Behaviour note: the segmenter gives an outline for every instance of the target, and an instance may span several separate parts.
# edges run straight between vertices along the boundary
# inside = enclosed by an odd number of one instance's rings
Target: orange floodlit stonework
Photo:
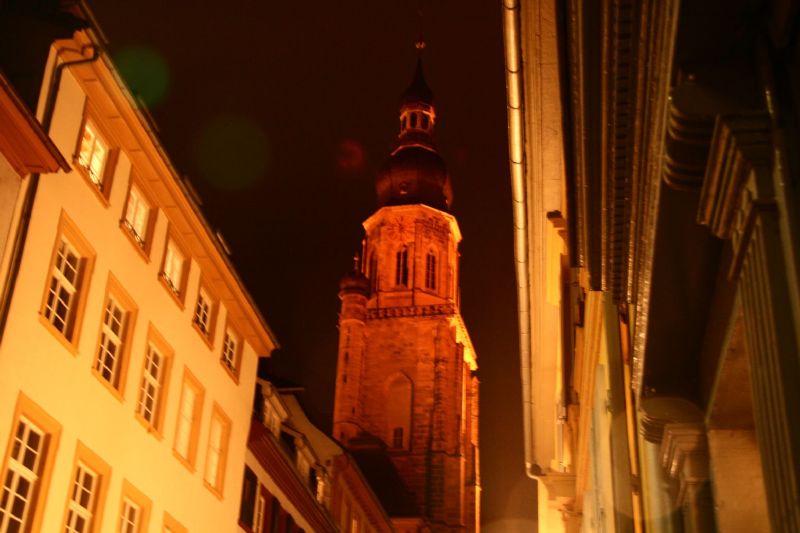
[[[400,133],[397,146],[376,179],[379,208],[364,224],[363,262],[341,281],[340,333],[333,436],[347,447],[382,500],[398,531],[475,531],[479,529],[478,388],[476,356],[459,311],[458,250],[461,235],[455,218],[448,213],[452,200],[451,181],[431,139],[435,118],[431,92],[424,81],[420,64],[413,82],[405,93],[400,112]]]

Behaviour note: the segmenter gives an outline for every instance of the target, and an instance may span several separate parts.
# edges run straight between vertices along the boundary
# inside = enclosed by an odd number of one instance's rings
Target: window
[[[151,206],[140,189],[132,182],[129,192],[122,223],[139,248],[146,251],[150,240],[151,226]]]
[[[93,471],[80,462],[77,466],[69,498],[66,529],[66,533],[83,533],[91,530],[93,514],[99,483],[98,474]]]
[[[139,419],[148,428],[158,431],[161,426],[160,422],[163,414],[163,409],[171,352],[166,344],[151,325],[140,385],[136,411]]]
[[[121,392],[127,367],[128,351],[128,344],[127,339],[135,321],[136,311],[136,306],[113,275],[109,274],[104,310],[103,311],[101,328],[93,370],[95,375],[115,392]]]
[[[227,454],[228,439],[230,432],[230,421],[216,403],[213,409],[211,421],[206,459],[204,478],[206,485],[219,496],[222,495]]]
[[[256,518],[256,504],[258,488],[258,480],[256,475],[249,467],[245,466],[244,478],[243,482],[240,508],[239,523],[254,529],[260,523]],[[262,520],[263,518],[263,508],[262,510]]]
[[[66,238],[62,237],[58,245],[55,265],[51,276],[45,310],[45,317],[57,330],[66,336],[70,335],[74,319],[77,289],[81,270],[81,257],[79,253]]]
[[[258,494],[256,500],[254,517],[253,530],[254,533],[262,533],[263,529],[264,521],[264,517],[266,505],[266,499],[264,494]]]
[[[61,430],[60,426],[37,405],[21,392],[18,399],[11,428],[11,436],[4,460],[2,474],[2,498],[0,498],[0,533],[17,532],[34,530],[41,519],[41,510],[37,506],[39,496],[46,493],[52,465],[52,455],[49,450],[56,449]]]
[[[148,345],[146,358],[140,391],[138,410],[139,413],[149,424],[154,425],[159,399],[159,395],[163,380],[164,357],[154,345]]]
[[[203,389],[198,381],[188,369],[184,369],[184,375],[176,427],[174,450],[177,456],[191,468],[194,467],[204,393]]]
[[[426,256],[425,283],[425,289],[436,290],[436,257],[433,251],[429,251]]]
[[[79,146],[77,162],[79,167],[83,170],[91,182],[101,191],[104,189],[104,178],[109,157],[109,149],[107,143],[99,136],[97,128],[93,122],[87,119],[84,124]]]
[[[123,480],[122,495],[117,533],[142,533],[147,531],[147,525],[151,503],[143,494],[126,480]]]
[[[166,286],[182,305],[182,298],[184,291],[184,283],[186,275],[185,269],[186,263],[185,256],[174,240],[168,237],[165,252],[161,275],[161,278]]]
[[[48,327],[69,343],[75,345],[77,340],[77,333],[84,302],[84,295],[94,258],[94,253],[63,212],[59,225],[59,232],[54,249],[49,278],[44,297],[42,316]]]
[[[239,337],[229,328],[227,328],[225,334],[223,345],[221,361],[226,368],[231,371],[234,377],[238,377],[239,364],[241,344]]]
[[[29,521],[29,513],[34,502],[34,496],[44,453],[45,436],[44,431],[25,418],[21,418],[17,423],[12,443],[12,448],[4,478],[2,505],[0,505],[0,531],[7,532],[25,530]]]
[[[77,445],[75,465],[67,498],[67,509],[64,530],[68,533],[87,533],[99,531],[104,498],[110,471],[110,467],[79,441]]]
[[[141,517],[141,509],[137,504],[128,498],[123,498],[122,511],[120,517],[120,533],[136,533],[140,531]]]
[[[216,315],[216,305],[213,298],[206,288],[201,285],[199,288],[198,293],[193,320],[193,323],[197,330],[202,334],[206,341],[210,342],[213,337],[214,326]]]
[[[406,287],[408,286],[408,251],[407,247],[404,247],[396,253],[396,262],[395,285]]]
[[[270,527],[269,533],[277,533],[279,529],[279,520],[282,513],[282,509],[279,502],[277,498],[273,497],[271,501]]]

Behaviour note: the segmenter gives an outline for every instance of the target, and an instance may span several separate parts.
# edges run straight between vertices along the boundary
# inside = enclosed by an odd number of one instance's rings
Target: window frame
[[[216,323],[219,307],[219,302],[213,291],[210,290],[207,285],[203,282],[201,277],[198,287],[194,309],[192,313],[192,326],[198,333],[212,351],[216,327]],[[198,319],[198,308],[202,299],[206,301],[208,305],[206,330],[204,330]]]
[[[429,291],[433,292],[437,292],[437,254],[431,249],[426,254],[426,259],[424,275],[425,275],[424,284],[424,288]]]
[[[123,479],[120,500],[119,510],[117,514],[116,525],[116,532],[122,533],[121,523],[126,502],[126,500],[138,507],[139,511],[139,523],[135,525],[135,529],[134,533],[141,533],[148,531],[148,527],[152,503],[150,499],[142,492],[125,479]]]
[[[21,390],[18,395],[6,448],[3,457],[1,475],[4,484],[10,465],[10,460],[18,425],[22,419],[40,430],[44,438],[42,442],[43,453],[40,459],[36,482],[31,489],[32,499],[32,507],[27,510],[26,520],[22,530],[31,533],[39,533],[41,530],[43,513],[45,508],[56,455],[58,450],[62,428],[60,424],[27,396]]]
[[[165,511],[164,513],[162,531],[165,533],[171,532],[172,533],[188,533],[188,529],[179,522],[171,515]]]
[[[141,181],[137,176],[133,170],[130,177],[121,215],[119,223],[120,228],[137,251],[144,258],[146,262],[149,262],[154,238],[154,232],[156,223],[158,216],[158,210],[155,204],[152,200],[152,195],[146,191]],[[144,229],[144,235],[140,237],[128,218],[128,212],[132,195],[135,190],[140,199],[147,207],[147,218]]]
[[[40,321],[73,355],[77,355],[77,348],[80,337],[82,322],[96,257],[94,249],[78,230],[75,224],[62,209],[58,224],[55,239],[47,272],[39,314]],[[68,316],[68,325],[64,325],[66,331],[61,331],[51,320],[48,309],[48,300],[62,242],[65,242],[73,248],[79,257],[79,269],[74,287],[73,299],[70,308],[72,314]]]
[[[160,282],[177,304],[181,310],[183,310],[185,301],[188,277],[191,264],[190,258],[186,251],[186,247],[175,237],[175,233],[170,229],[168,229],[158,275]],[[182,257],[180,278],[175,286],[175,280],[172,280],[167,274],[165,270],[168,252],[172,243],[174,248]]]
[[[108,486],[110,477],[111,467],[78,439],[76,447],[75,455],[67,493],[65,508],[64,519],[61,530],[65,532],[69,519],[72,501],[72,492],[79,465],[83,465],[86,469],[91,471],[96,475],[95,492],[92,503],[91,516],[88,529],[84,531],[88,533],[94,533],[100,531]]]
[[[230,437],[231,433],[231,420],[224,412],[218,403],[214,401],[209,426],[208,435],[203,473],[203,482],[206,487],[220,499],[223,499],[225,475],[226,471]],[[221,425],[220,447],[218,453],[215,478],[212,483],[209,479],[209,458],[211,455],[214,421],[218,421]]]
[[[101,317],[97,342],[95,346],[94,358],[92,362],[92,373],[109,392],[119,400],[123,401],[131,355],[132,338],[138,315],[138,307],[119,281],[113,274],[109,271],[101,312]],[[116,379],[116,385],[105,379],[98,367],[101,345],[104,338],[105,320],[109,299],[114,299],[125,313],[125,321],[120,339],[121,349],[119,347],[116,354],[117,359],[115,373],[112,377],[112,381]]]
[[[137,394],[134,407],[135,417],[149,433],[153,434],[160,441],[163,437],[164,420],[169,390],[171,365],[174,358],[174,351],[152,324],[151,322],[148,326],[147,340],[145,344],[145,354],[142,364],[142,368],[138,382]],[[162,368],[158,397],[156,403],[154,419],[149,421],[140,411],[142,388],[145,375],[149,351],[151,347],[155,348],[164,360]]]
[[[256,516],[256,508],[259,497],[259,480],[257,474],[247,465],[245,465],[244,474],[242,480],[242,487],[238,520],[238,524],[249,531],[255,532],[257,523]],[[251,485],[252,491],[246,490]],[[252,495],[252,501],[249,500]]]
[[[205,390],[200,382],[188,368],[184,366],[183,376],[176,418],[174,438],[173,439],[173,453],[178,460],[192,472],[195,472],[198,445],[201,426],[202,414],[205,396]],[[192,410],[190,425],[189,429],[187,455],[185,456],[177,449],[178,443],[178,439],[183,413],[183,402],[187,387],[193,390],[195,394],[195,398]]]
[[[103,127],[98,126],[97,114],[88,103],[85,107],[73,157],[73,165],[81,175],[91,190],[96,194],[103,205],[109,207],[109,201],[119,150],[113,142],[109,141],[109,135],[105,132]],[[96,140],[99,139],[101,143],[105,145],[106,152],[99,183],[92,178],[90,169],[80,161],[84,134],[88,126],[91,128]]]
[[[409,248],[407,245],[403,245],[396,251],[395,272],[395,287],[409,289],[409,277],[408,256]]]
[[[238,386],[244,345],[244,339],[235,328],[231,325],[228,319],[224,332],[219,361],[222,366]],[[233,356],[234,362],[231,368],[227,362],[226,356],[227,340],[230,337],[236,340],[236,344]]]

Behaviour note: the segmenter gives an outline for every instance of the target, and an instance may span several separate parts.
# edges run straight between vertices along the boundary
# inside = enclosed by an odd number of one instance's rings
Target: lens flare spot
[[[261,181],[265,178],[269,165],[269,144],[266,135],[255,121],[246,117],[237,115],[220,115],[211,120],[200,132],[195,145],[195,156],[201,176],[216,187],[223,189],[244,189]]]
[[[363,145],[359,142],[353,139],[345,139],[339,141],[336,152],[336,164],[339,171],[346,174],[357,174],[364,171],[366,163],[366,151]]]
[[[168,91],[170,81],[169,68],[165,58],[153,48],[145,46],[127,46],[119,51],[113,58],[119,72],[134,94],[140,97],[148,107],[153,107],[163,100]]]

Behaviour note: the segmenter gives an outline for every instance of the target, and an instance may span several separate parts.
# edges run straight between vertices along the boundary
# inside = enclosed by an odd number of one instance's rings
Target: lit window
[[[78,163],[86,172],[90,180],[100,189],[102,189],[106,163],[108,158],[108,147],[104,141],[98,136],[96,128],[93,123],[87,120],[84,127],[79,150]]]
[[[212,303],[208,293],[201,287],[198,292],[198,296],[195,310],[194,321],[195,324],[204,335],[208,336],[210,332],[211,324]]]
[[[190,465],[194,465],[197,438],[199,431],[199,422],[201,414],[203,398],[203,391],[199,383],[187,369],[185,372],[179,408],[174,447],[176,453]]]
[[[99,486],[99,475],[80,462],[77,466],[75,475],[69,497],[66,528],[66,533],[82,533],[91,531],[92,525],[93,512]]]
[[[100,377],[118,390],[120,382],[120,360],[122,356],[123,340],[125,333],[127,314],[114,297],[109,295],[106,303],[97,356],[94,367]]]
[[[0,531],[4,533],[9,532],[26,531],[30,525],[32,508],[35,504],[35,498],[38,492],[37,485],[44,460],[44,452],[45,436],[44,431],[25,418],[20,417],[17,423],[12,442],[11,450],[3,480],[3,493],[0,502]]]
[[[222,359],[223,364],[229,369],[235,373],[237,372],[237,359],[239,343],[238,337],[229,328],[226,332],[223,344]]]
[[[396,259],[395,284],[398,286],[408,287],[408,251],[407,247],[404,247],[396,253]]]
[[[128,498],[124,498],[120,518],[119,529],[120,533],[138,533],[139,531],[141,520],[141,508],[134,502]]]
[[[427,253],[426,259],[425,282],[425,289],[436,290],[436,256],[432,251]]]
[[[182,287],[182,281],[184,262],[184,256],[179,250],[174,242],[170,239],[167,244],[164,261],[162,276],[170,290],[177,295],[180,295]]]
[[[161,392],[164,380],[165,357],[152,344],[148,344],[147,352],[144,367],[138,400],[137,411],[148,426],[155,427],[156,425]]]
[[[140,190],[134,185],[132,185],[128,197],[124,219],[124,224],[140,247],[144,248],[147,238],[148,222],[150,207],[144,198]]]
[[[82,272],[82,259],[79,253],[67,239],[62,236],[59,241],[54,265],[52,271],[44,311],[45,318],[60,332],[67,338],[71,337],[74,324],[80,279]]]
[[[220,409],[215,405],[209,432],[209,437],[205,468],[204,479],[208,486],[216,492],[221,494],[224,480],[224,474],[227,450],[227,443],[230,431],[230,422]]]

